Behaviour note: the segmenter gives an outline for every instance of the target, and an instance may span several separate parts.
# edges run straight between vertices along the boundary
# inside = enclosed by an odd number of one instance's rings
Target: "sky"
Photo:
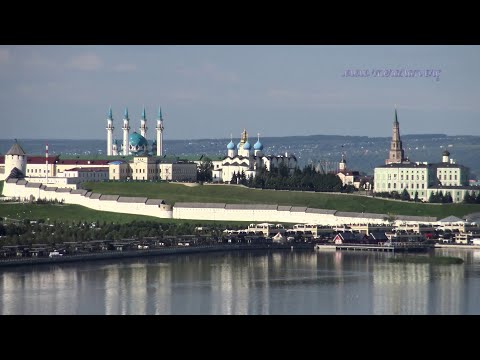
[[[346,46],[269,46],[265,45],[169,46],[26,46],[0,46],[0,139],[106,139],[106,118],[110,105],[113,110],[115,131],[114,138],[122,139],[121,126],[125,106],[129,109],[131,132],[139,130],[142,108],[146,108],[148,132],[146,138],[154,138],[158,106],[162,107],[165,128],[164,139],[194,139],[239,137],[245,127],[250,134],[260,133],[265,136],[314,135],[353,135],[383,137],[391,136],[395,105],[398,110],[401,134],[440,133],[450,135],[480,135],[480,46]]]

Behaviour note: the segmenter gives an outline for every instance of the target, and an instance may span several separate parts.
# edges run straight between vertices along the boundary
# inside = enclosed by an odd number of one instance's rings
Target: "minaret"
[[[344,154],[342,152],[342,158],[339,164],[339,172],[344,172],[346,169],[346,162]]]
[[[397,110],[395,106],[395,119],[393,125],[393,131],[391,145],[389,153],[389,157],[386,161],[386,164],[395,163],[402,163],[405,159],[404,155],[404,151],[402,147],[402,142],[400,138],[399,123],[398,121]]]
[[[112,143],[114,126],[113,125],[113,120],[112,109],[110,106],[109,113],[107,120],[107,128],[106,126],[107,134],[107,156],[111,156],[112,154]]]
[[[125,108],[125,112],[123,122],[123,128],[122,126],[123,134],[123,155],[129,155],[129,132],[130,128],[129,123],[128,108]]]
[[[148,129],[146,125],[146,120],[147,122],[146,115],[145,106],[143,109],[141,121],[140,131],[141,137],[142,135],[145,139],[146,137],[146,133]]]
[[[156,151],[156,155],[159,156],[163,156],[163,132],[164,128],[161,107],[159,107],[159,111],[158,116],[156,130],[156,147],[157,145]]]
[[[112,149],[112,154],[113,156],[117,156],[118,154],[118,145],[117,140],[116,138],[113,142]]]

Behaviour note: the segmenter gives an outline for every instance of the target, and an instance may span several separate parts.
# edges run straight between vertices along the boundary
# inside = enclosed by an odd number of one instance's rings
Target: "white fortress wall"
[[[204,204],[198,203],[180,203],[176,202],[173,211],[173,218],[180,219],[227,221],[268,222],[293,223],[308,223],[326,225],[337,225],[349,223],[350,218],[339,217],[335,216],[336,210],[313,209],[305,207],[297,207],[270,205],[252,204],[235,204],[213,203]],[[353,222],[357,223],[363,219],[356,217]]]
[[[296,206],[285,206],[254,204],[197,203],[190,203],[178,202],[173,206],[161,204],[162,200],[137,197],[125,197],[117,195],[104,195],[97,193],[92,193],[85,190],[74,190],[67,188],[46,187],[38,183],[29,183],[24,180],[10,181],[4,183],[3,195],[7,197],[18,197],[22,200],[31,198],[62,201],[69,204],[76,204],[96,210],[130,214],[134,214],[166,218],[200,220],[257,222],[302,223],[328,225],[357,224],[363,223],[378,224],[384,223],[387,215],[366,213],[342,212],[334,210],[318,209]],[[410,224],[423,223],[427,224],[438,221],[432,217],[406,216],[395,216],[395,221]]]
[[[143,203],[141,198],[134,198],[120,197],[117,195],[103,195],[96,193],[89,193],[84,190],[72,190],[68,188],[45,187],[38,183],[29,185],[23,180],[19,180],[19,183],[9,182],[4,182],[3,196],[10,197],[20,198],[21,200],[28,199],[32,196],[37,199],[55,200],[69,204],[74,204],[84,206],[95,210],[131,214],[159,217],[160,218],[172,218],[172,211],[170,206],[159,204],[159,200],[144,198]],[[115,196],[118,200],[110,200]]]

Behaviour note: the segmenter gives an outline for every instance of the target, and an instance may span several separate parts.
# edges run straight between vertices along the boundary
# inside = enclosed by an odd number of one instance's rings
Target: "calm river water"
[[[269,251],[230,252],[145,258],[116,261],[101,261],[85,263],[0,269],[0,314],[480,314],[480,250],[450,250],[436,250],[436,254],[462,257],[466,262],[461,265],[393,264],[387,261],[391,254],[358,252]]]

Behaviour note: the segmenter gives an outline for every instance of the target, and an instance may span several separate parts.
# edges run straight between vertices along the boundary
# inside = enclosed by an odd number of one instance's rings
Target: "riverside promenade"
[[[178,246],[143,250],[117,251],[106,251],[102,252],[59,256],[51,258],[48,257],[28,258],[23,257],[19,258],[9,258],[0,260],[0,267],[6,267],[59,264],[64,263],[92,261],[99,260],[121,259],[152,256],[159,256],[181,254],[190,254],[211,252],[251,250],[313,250],[313,244],[261,244],[255,245],[235,244],[210,245],[183,247]]]

